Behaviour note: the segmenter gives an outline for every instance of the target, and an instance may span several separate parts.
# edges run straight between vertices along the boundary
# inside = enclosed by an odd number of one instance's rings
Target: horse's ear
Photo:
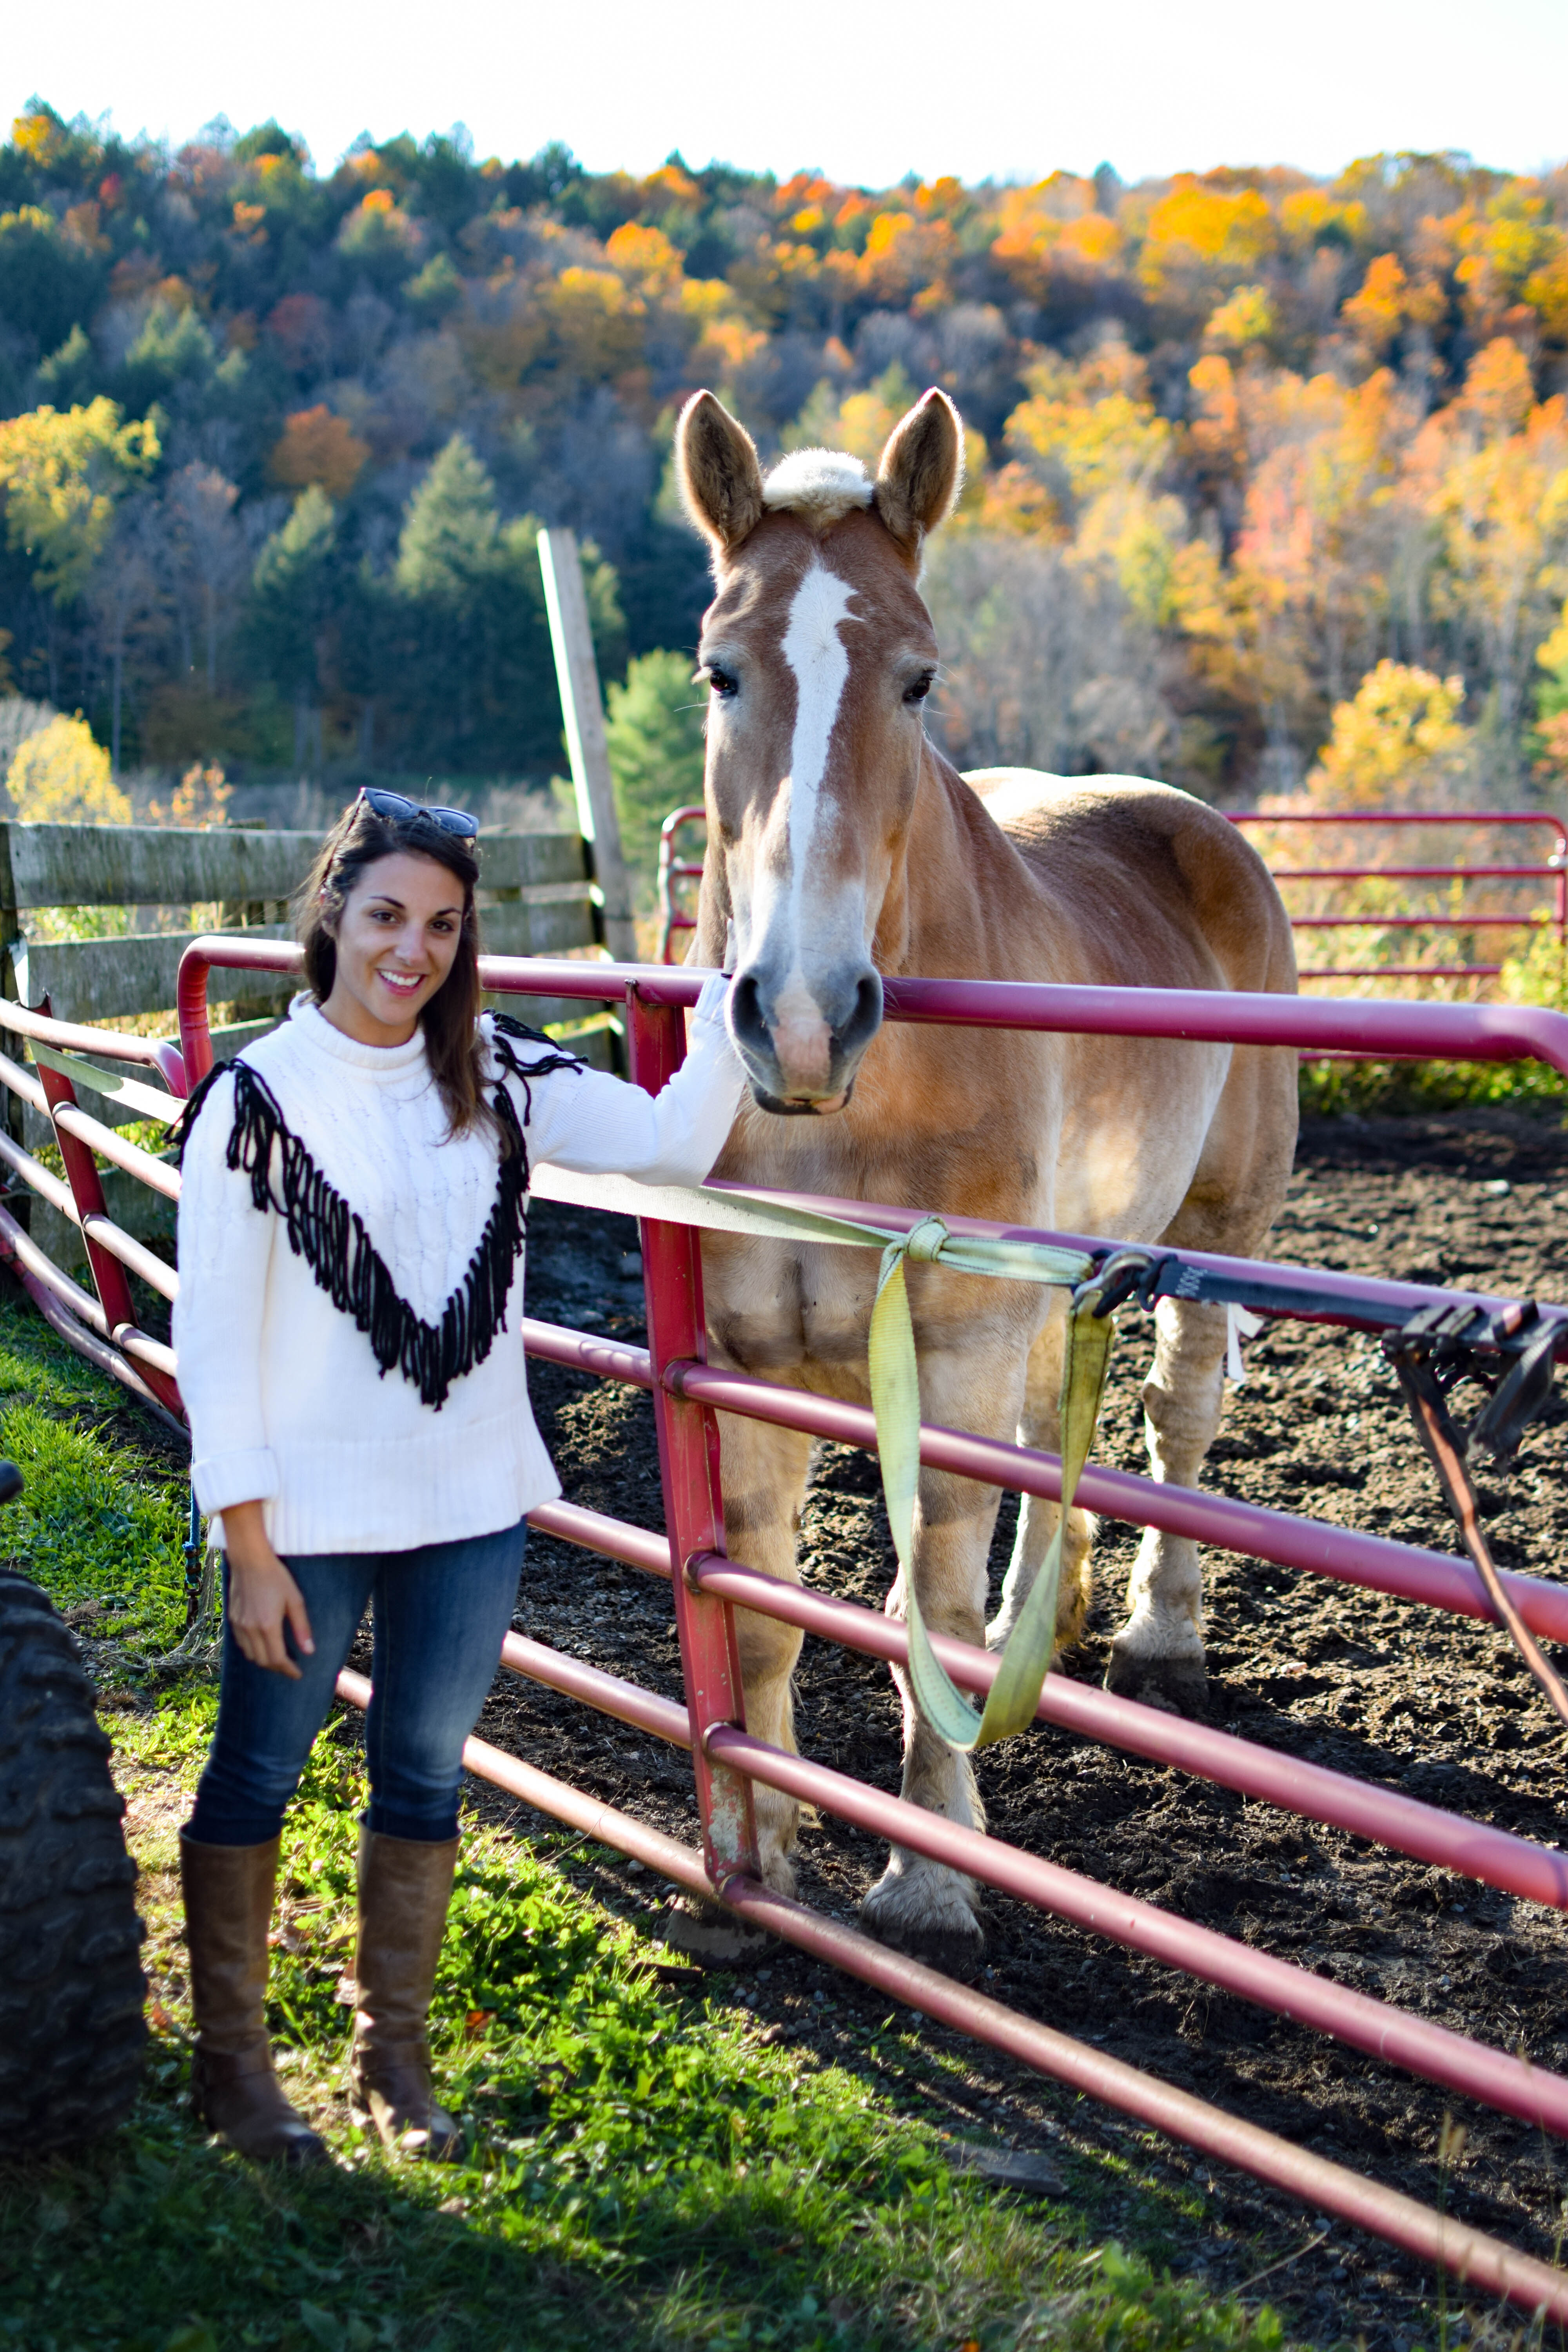
[[[963,485],[963,441],[961,421],[952,402],[940,389],[931,388],[902,419],[888,441],[881,457],[876,488],[876,509],[911,562],[918,562],[922,539],[950,513]]]
[[[676,452],[679,484],[686,512],[721,557],[733,551],[756,526],[763,512],[763,478],[755,446],[748,433],[709,391],[696,393],[681,411],[676,432]]]

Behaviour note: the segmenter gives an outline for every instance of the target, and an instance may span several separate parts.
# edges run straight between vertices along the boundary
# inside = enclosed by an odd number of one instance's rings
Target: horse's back
[[[1185,792],[1151,779],[1116,776],[1063,778],[1017,767],[971,771],[963,777],[1043,889],[1101,952],[1114,941],[1132,944],[1123,925],[1143,923],[1159,917],[1194,936],[1216,962],[1218,984],[1248,991],[1294,992],[1296,969],[1289,921],[1267,867],[1230,820]]]

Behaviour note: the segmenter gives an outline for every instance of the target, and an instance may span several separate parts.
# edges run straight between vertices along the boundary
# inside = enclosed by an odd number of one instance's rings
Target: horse
[[[1294,992],[1291,926],[1266,867],[1226,819],[1180,789],[1129,777],[1059,778],[1016,769],[959,774],[925,731],[923,706],[939,672],[936,637],[918,585],[924,541],[955,504],[963,446],[957,410],[933,388],[896,425],[873,479],[858,459],[817,449],[788,455],[764,477],[752,437],[708,391],[689,399],[676,428],[677,478],[688,514],[710,545],[716,593],[701,625],[708,841],[690,961],[734,970],[727,1016],[750,1086],[714,1175],[752,1184],[1242,1255],[1257,1255],[1285,1195],[1297,1134],[1296,1059],[1287,1050],[883,1023],[883,976],[902,974],[1159,988]],[[700,1248],[710,1361],[814,1392],[865,1404],[874,1254],[707,1231]],[[921,1265],[908,1274],[924,1419],[1054,1449],[1066,1307],[1062,1292]],[[927,1469],[920,1483],[911,1574],[930,1628],[969,1643],[1005,1641],[1048,1549],[1058,1507],[1026,1497],[995,1623],[984,1625],[997,1489]],[[1109,1687],[1187,1712],[1202,1706],[1205,1684],[1201,1568],[1193,1539],[1146,1529],[1110,1656]],[[1153,1477],[1193,1486],[1219,1423],[1227,1336],[1226,1308],[1162,1298],[1143,1402]],[[796,1432],[720,1415],[726,1546],[731,1556],[779,1579],[798,1580],[796,1541],[811,1441]],[[971,1881],[897,1846],[862,1906],[863,1925],[881,1940],[963,1972],[984,1948]],[[738,1626],[747,1723],[754,1736],[793,1748],[792,1681],[801,1634],[744,1611]],[[973,1769],[923,1722],[902,1675],[904,1797],[963,1824],[984,1825]],[[754,1790],[761,1866],[774,1888],[792,1890],[798,1808],[760,1784]],[[1090,1517],[1074,1510],[1064,1542],[1058,1634],[1064,1648],[1080,1635],[1089,1601]]]

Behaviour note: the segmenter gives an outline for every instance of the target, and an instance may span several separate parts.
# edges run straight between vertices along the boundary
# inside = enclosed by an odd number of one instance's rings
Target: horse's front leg
[[[1194,1712],[1204,1705],[1207,1685],[1203,1624],[1202,1570],[1196,1540],[1149,1528],[1145,1529],[1128,1588],[1129,1617],[1113,1643],[1105,1683],[1113,1691],[1183,1712]],[[1142,1389],[1147,1449],[1156,1482],[1194,1487],[1221,1417],[1227,1332],[1226,1308],[1163,1297],[1156,1307],[1157,1339],[1152,1370]]]
[[[914,1532],[914,1570],[923,1618],[931,1633],[984,1646],[988,1557],[1001,1496],[996,1488],[927,1469],[921,1477]],[[971,1969],[984,1949],[973,1885],[967,1876],[895,1844],[882,1875],[865,1899],[861,1916],[868,1930],[883,1941],[951,1971]],[[988,1369],[983,1351],[921,1355],[921,1389],[923,1418],[989,1435],[1006,1435],[1016,1424],[1023,1377],[1023,1350],[1019,1346]],[[894,1669],[903,1705],[904,1759],[901,1793],[905,1800],[966,1827],[984,1828],[984,1811],[969,1757],[955,1752],[931,1728],[915,1706],[906,1674]],[[905,1614],[901,1575],[885,1604],[890,1615]]]

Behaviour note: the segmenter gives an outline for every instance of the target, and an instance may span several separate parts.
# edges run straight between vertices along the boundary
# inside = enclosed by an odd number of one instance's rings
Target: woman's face
[[[398,851],[364,868],[345,904],[335,933],[336,968],[332,988],[321,1009],[331,1024],[358,1043],[384,1047],[404,1044],[413,1035],[420,1013],[447,978],[460,943],[465,895],[459,879],[435,858]]]

